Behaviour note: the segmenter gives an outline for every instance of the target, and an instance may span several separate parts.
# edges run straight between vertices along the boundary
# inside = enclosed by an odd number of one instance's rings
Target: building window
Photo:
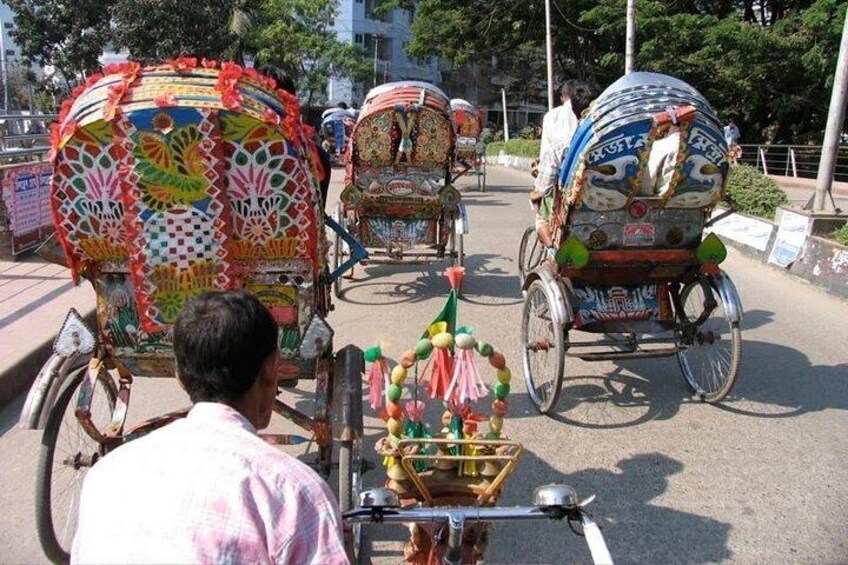
[[[375,12],[385,0],[365,0],[365,15],[368,19],[391,23],[393,10],[386,12],[381,12],[377,13]]]
[[[15,55],[15,50],[11,49],[6,49],[5,52],[6,57],[14,57]]]
[[[363,3],[363,0],[356,0],[356,3]]]
[[[364,40],[363,38],[363,34],[357,32],[354,36],[354,42],[357,44],[362,45]]]
[[[14,28],[14,24],[11,22],[4,22],[4,28],[8,30],[10,30]]]

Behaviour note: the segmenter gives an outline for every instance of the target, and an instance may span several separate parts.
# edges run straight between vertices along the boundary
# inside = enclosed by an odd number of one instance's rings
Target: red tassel
[[[444,397],[450,384],[453,370],[453,360],[448,349],[435,349],[433,353],[433,358],[432,369],[430,377],[429,392],[431,398],[439,398]]]
[[[371,408],[376,410],[382,405],[382,394],[384,383],[387,388],[390,379],[388,366],[382,357],[372,363],[369,373],[369,396]]]
[[[448,267],[446,270],[446,275],[449,281],[452,290],[460,291],[462,282],[465,272],[465,267],[454,267]]]

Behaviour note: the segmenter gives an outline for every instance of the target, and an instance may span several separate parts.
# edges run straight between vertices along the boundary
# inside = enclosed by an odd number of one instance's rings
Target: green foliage
[[[68,80],[100,67],[98,59],[111,36],[109,8],[115,0],[89,0],[81,1],[53,0],[6,0],[13,13],[15,26],[11,34],[26,61],[41,66],[53,66]]]
[[[723,119],[734,117],[742,130],[743,141],[785,143],[821,142],[841,35],[848,0],[637,0],[638,46],[636,69],[672,74],[692,84],[703,93]],[[416,16],[408,52],[417,57],[439,56],[458,65],[471,62],[485,68],[485,73],[501,79],[510,96],[545,97],[544,2],[517,3],[513,0],[420,0],[415,2]],[[551,3],[556,78],[579,78],[604,87],[624,73],[626,0],[571,0]],[[393,0],[396,6],[408,5],[410,0]]]
[[[774,181],[764,175],[755,168],[747,165],[740,164],[731,167],[726,190],[738,207],[737,211],[747,214],[773,220],[777,207],[788,202],[787,196]]]
[[[174,2],[170,0],[116,0],[112,9],[114,20],[114,35],[117,46],[129,49],[131,58],[147,63],[151,63],[186,55],[216,59],[222,59],[232,54],[232,50],[237,41],[236,36],[230,32],[228,24],[234,11],[240,3],[235,0],[193,0],[189,2]]]
[[[842,245],[848,246],[848,224],[842,225],[842,227],[831,233],[828,237],[833,240]]]
[[[486,148],[487,154],[497,156],[502,150],[509,155],[534,158],[538,158],[541,144],[540,140],[516,139],[512,139],[508,142],[498,141],[489,143]]]
[[[263,0],[260,7],[261,24],[251,38],[250,45],[256,51],[258,61],[272,64],[289,71],[298,83],[298,93],[307,106],[311,103],[315,95],[323,92],[329,77],[347,77],[357,81],[371,77],[371,68],[361,47],[338,41],[332,27],[332,23],[337,14],[339,0]]]
[[[540,127],[534,126],[526,126],[519,131],[518,137],[525,140],[535,140],[540,139],[541,131]]]

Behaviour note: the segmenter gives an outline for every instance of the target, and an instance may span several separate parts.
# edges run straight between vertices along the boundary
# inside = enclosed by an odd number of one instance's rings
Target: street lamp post
[[[377,86],[378,74],[378,58],[377,60],[378,52],[378,45],[380,38],[380,36],[376,34],[372,34],[372,41],[374,44],[373,67],[374,78],[373,85],[375,87]]]
[[[627,0],[626,23],[626,41],[625,64],[625,75],[634,71],[635,63],[636,29],[636,0]]]
[[[846,98],[848,94],[848,42],[848,13],[847,11],[843,29],[831,97],[825,134],[816,183],[816,191],[814,195],[812,209],[813,213],[825,213],[828,197],[831,211],[835,208],[831,192],[840,137],[846,112]]]

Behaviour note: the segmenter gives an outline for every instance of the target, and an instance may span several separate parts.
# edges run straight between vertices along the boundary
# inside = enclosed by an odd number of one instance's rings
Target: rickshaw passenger
[[[241,290],[206,293],[186,304],[173,327],[177,378],[194,404],[187,417],[122,446],[105,456],[88,473],[81,494],[79,524],[71,555],[71,563],[348,563],[343,547],[340,511],[327,484],[305,464],[263,441],[256,432],[269,424],[277,392],[278,328],[270,313],[252,294]]]
[[[653,142],[649,156],[647,171],[640,193],[644,196],[662,196],[668,190],[674,173],[680,140],[679,128],[673,126],[664,137]]]
[[[559,173],[563,158],[575,133],[580,116],[592,100],[591,90],[587,84],[576,80],[567,80],[560,89],[562,104],[545,115],[543,122],[540,155],[534,187],[530,194],[530,199],[536,209],[536,217],[535,224],[538,237],[552,256],[555,252],[548,222],[552,212],[553,192],[557,185]]]

